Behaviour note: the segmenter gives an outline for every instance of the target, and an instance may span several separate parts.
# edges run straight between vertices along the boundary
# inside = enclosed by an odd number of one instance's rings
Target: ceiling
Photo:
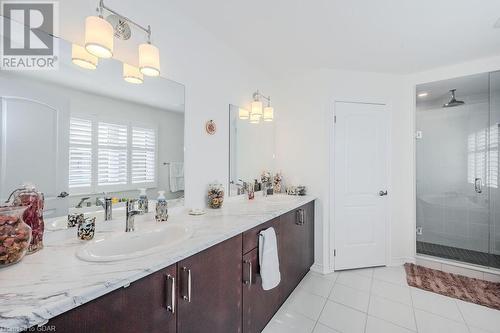
[[[493,28],[500,17],[500,0],[376,0],[274,0],[232,1],[222,0],[202,1],[170,0],[160,5],[180,12],[189,17],[252,62],[270,71],[285,71],[289,69],[333,68],[392,73],[412,73],[479,58],[500,55],[500,28]]]

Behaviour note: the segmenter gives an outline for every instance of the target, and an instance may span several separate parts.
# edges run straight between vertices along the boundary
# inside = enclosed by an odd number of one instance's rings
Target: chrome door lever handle
[[[385,191],[381,190],[380,192],[379,190],[379,196],[387,196],[388,195],[388,191],[386,189]]]

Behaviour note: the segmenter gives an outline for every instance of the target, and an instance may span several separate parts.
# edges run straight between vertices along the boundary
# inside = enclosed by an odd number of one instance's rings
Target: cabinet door
[[[80,306],[49,320],[49,322],[45,325],[49,328],[54,327],[56,332],[63,332],[82,333],[93,332],[98,333],[115,332],[128,332],[123,329],[126,327],[124,320],[128,315],[124,316],[125,310],[123,299],[123,294],[126,290],[121,288]],[[35,327],[27,331],[36,331]]]
[[[261,332],[281,305],[281,288],[279,286],[271,290],[265,291],[262,288],[262,282],[260,274],[258,255],[258,249],[254,249],[243,257],[243,333],[256,333]]]
[[[282,274],[282,296],[285,300],[295,288],[305,274],[304,271],[304,249],[307,245],[305,239],[304,226],[299,224],[298,215],[299,210],[295,210],[281,216],[281,226],[282,240],[281,244],[282,262],[281,268]]]
[[[304,230],[306,234],[305,238],[306,242],[303,250],[304,258],[304,269],[306,272],[310,270],[311,267],[314,263],[314,233],[315,227],[314,229],[315,217],[315,206],[313,201],[303,207],[305,212],[304,221]]]
[[[179,290],[178,313],[178,323],[177,328],[179,333],[192,333],[207,332],[211,333],[226,332],[236,333],[241,331],[242,309],[241,305],[242,297],[242,235],[230,239],[178,263],[178,276],[180,281]]]
[[[172,333],[176,332],[176,300],[177,290],[176,265],[172,265],[165,269],[161,270],[133,283],[127,288],[124,289],[124,310],[122,314],[122,320],[126,323],[126,327],[121,328],[120,332],[125,332]]]
[[[88,333],[100,333],[119,332],[123,333],[152,332],[174,333],[176,329],[176,316],[166,307],[171,306],[172,279],[167,279],[168,275],[175,278],[176,266],[174,265],[150,275],[133,283],[127,288],[121,288],[60,315],[50,320],[47,325],[54,326],[57,332]]]

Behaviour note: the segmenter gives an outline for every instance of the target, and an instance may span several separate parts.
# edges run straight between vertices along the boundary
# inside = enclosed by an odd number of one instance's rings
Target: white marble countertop
[[[294,209],[314,200],[312,196],[294,197],[287,196],[288,200],[276,200],[276,196],[264,197],[256,195],[255,200],[249,201],[241,197],[228,199],[222,209],[215,210],[207,209],[206,215],[196,216],[188,215],[187,209],[181,209],[176,213],[171,214],[168,223],[181,223],[193,228],[194,234],[185,242],[161,252],[130,260],[111,262],[86,262],[77,258],[75,252],[86,243],[76,239],[76,228],[46,233],[44,242],[45,246],[43,250],[25,257],[20,263],[0,269],[0,332],[16,332],[37,325],[45,324],[49,319],[157,271]],[[123,231],[125,224],[124,219],[97,223],[96,230],[96,238],[114,232]],[[136,219],[136,229],[147,228],[156,224],[151,213]]]

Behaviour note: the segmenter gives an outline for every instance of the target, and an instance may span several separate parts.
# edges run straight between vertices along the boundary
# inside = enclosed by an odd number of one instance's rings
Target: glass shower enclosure
[[[500,72],[492,72],[418,85],[416,91],[416,173],[417,253],[431,256],[500,269],[500,193],[499,189],[500,101]]]

